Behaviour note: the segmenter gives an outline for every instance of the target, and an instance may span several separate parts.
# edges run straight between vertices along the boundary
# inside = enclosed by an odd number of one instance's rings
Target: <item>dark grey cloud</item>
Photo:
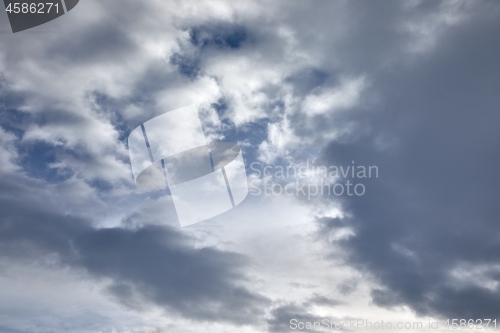
[[[267,321],[269,332],[293,332],[298,329],[290,322],[294,319],[293,324],[300,322],[304,323],[303,326],[307,323],[311,323],[311,329],[301,329],[301,331],[310,332],[318,332],[322,331],[320,327],[325,325],[321,322],[325,319],[330,320],[334,320],[334,317],[326,318],[312,314],[313,306],[322,306],[333,307],[344,303],[337,300],[331,299],[325,296],[317,294],[314,294],[301,303],[291,302],[279,304],[270,311],[271,316]],[[313,326],[315,322],[317,326]]]
[[[196,320],[249,324],[258,320],[269,300],[242,286],[248,281],[243,271],[249,260],[241,255],[208,247],[195,248],[190,238],[177,229],[166,227],[148,227],[137,229],[106,228],[98,230],[90,225],[92,221],[60,212],[44,182],[17,175],[9,175],[0,179],[0,210],[2,214],[0,222],[0,252],[2,256],[28,262],[38,260],[48,255],[56,256],[61,266],[84,271],[95,279],[112,279],[108,292],[122,304],[133,308],[134,300],[140,299],[142,308],[155,303],[172,313]]]
[[[332,76],[331,74],[320,69],[314,68],[309,68],[305,69],[302,69],[286,78],[285,80],[287,83],[291,83],[294,89],[294,95],[303,96],[309,93],[314,89],[325,85],[329,83],[328,81]]]
[[[347,296],[354,292],[357,288],[359,283],[357,280],[348,280],[338,285],[338,290],[342,295]]]
[[[297,322],[310,323],[320,323],[323,318],[314,315],[308,312],[308,308],[301,304],[290,303],[286,303],[278,306],[271,311],[271,318],[267,320],[267,328],[269,332],[294,332],[290,326],[290,321],[295,319]],[[312,329],[314,330],[307,330],[307,332],[318,332],[320,331]]]
[[[420,314],[459,318],[497,318],[500,311],[500,287],[487,288],[482,281],[500,281],[494,267],[500,263],[500,237],[498,194],[500,190],[500,163],[499,150],[500,96],[496,92],[500,85],[500,44],[495,42],[500,31],[500,5],[485,0],[461,23],[439,38],[439,46],[404,65],[402,61],[392,65],[392,69],[373,76],[371,92],[383,97],[383,102],[369,110],[359,109],[344,117],[365,129],[364,134],[351,135],[331,143],[324,153],[325,164],[350,165],[352,161],[362,165],[378,165],[381,178],[362,180],[368,190],[364,197],[345,198],[344,205],[352,214],[352,218],[318,221],[323,233],[347,224],[355,228],[356,236],[341,242],[349,252],[347,263],[373,274],[385,287],[371,291],[374,304],[387,307],[407,304]],[[481,267],[488,267],[475,278],[458,283],[450,272],[458,267]],[[433,4],[424,2],[423,9],[431,9]]]
[[[299,305],[292,303],[287,303],[277,307],[271,311],[271,317],[268,321],[268,332],[293,332],[290,326],[290,321],[294,319],[298,322],[311,323],[321,323],[322,318],[309,313],[305,307],[299,304]],[[303,330],[309,332],[318,332],[318,330]]]
[[[72,263],[84,267],[92,274],[99,277],[111,277],[120,285],[113,285],[114,295],[124,302],[132,297],[130,288],[124,289],[126,285],[131,286],[146,299],[167,307],[170,310],[198,320],[225,321],[241,324],[255,322],[263,312],[263,308],[268,300],[237,284],[245,281],[245,277],[240,271],[245,263],[245,258],[233,253],[224,252],[211,248],[195,249],[189,246],[186,238],[175,230],[158,228],[144,228],[133,232],[122,229],[105,229],[80,236],[76,242],[79,254]]]
[[[197,54],[192,54],[186,52],[182,53],[174,53],[170,58],[170,63],[178,68],[179,73],[188,77],[191,79],[196,79],[200,74],[201,68],[200,59]]]
[[[186,28],[189,33],[189,42],[185,44],[181,44],[181,52],[174,53],[170,58],[170,63],[178,68],[179,73],[193,80],[199,77],[202,73],[203,62],[205,58],[219,54],[222,52],[229,52],[241,48],[245,42],[248,42],[249,38],[247,28],[241,25],[228,21],[215,21],[193,26]]]
[[[0,325],[0,332],[5,333],[18,333],[25,332],[24,330],[20,330],[10,327],[2,325]]]
[[[87,28],[80,31],[74,31],[70,34],[64,34],[48,47],[44,56],[45,59],[50,59],[67,64],[82,64],[96,62],[111,62],[118,61],[123,54],[131,54],[136,46],[125,27],[116,24],[116,22],[108,21],[104,21]]]

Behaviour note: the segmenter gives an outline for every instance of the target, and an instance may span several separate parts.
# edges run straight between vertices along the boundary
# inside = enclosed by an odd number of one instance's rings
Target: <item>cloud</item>
[[[331,142],[324,151],[325,164],[346,165],[354,161],[361,164],[378,165],[381,177],[364,181],[368,194],[359,198],[345,198],[344,208],[349,214],[342,222],[355,228],[355,236],[342,241],[342,246],[349,251],[349,264],[373,275],[385,287],[373,289],[371,294],[375,304],[385,307],[409,306],[420,315],[436,315],[448,318],[498,318],[500,303],[497,269],[500,260],[497,222],[500,211],[495,201],[500,185],[497,171],[500,165],[496,154],[499,138],[496,125],[500,119],[496,111],[500,105],[499,97],[490,91],[500,84],[499,78],[488,74],[497,67],[500,50],[493,41],[500,26],[495,18],[499,13],[496,7],[494,16],[486,13],[493,9],[487,2],[453,29],[444,31],[438,46],[409,67],[397,65],[392,72],[370,77],[377,95],[384,96],[383,103],[373,107],[372,114],[358,113],[353,119],[370,129],[363,134]],[[339,227],[335,224],[319,220],[322,232],[329,232]],[[463,267],[468,267],[469,274],[464,274]],[[384,145],[379,142],[392,142],[396,144]]]
[[[308,95],[303,102],[302,111],[309,115],[314,115],[334,112],[338,109],[353,108],[358,102],[363,89],[366,84],[364,78],[360,77],[355,79],[348,80],[344,80],[338,88],[324,91],[314,92],[315,94]]]
[[[139,229],[111,228],[93,228],[91,220],[60,211],[49,186],[45,182],[29,178],[17,173],[7,173],[3,171],[1,180],[0,205],[2,216],[0,227],[0,246],[3,257],[29,261],[37,261],[48,256],[56,257],[60,268],[69,267],[86,272],[90,277],[99,280],[105,279],[109,281],[109,292],[121,303],[128,306],[137,298],[141,300],[141,307],[159,306],[171,312],[198,321],[221,321],[239,325],[256,322],[269,300],[247,289],[247,278],[244,272],[249,260],[242,255],[209,247],[196,248],[190,236],[172,227],[147,226]]]
[[[312,323],[321,323],[322,318],[311,314],[307,312],[307,311],[303,306],[294,304],[284,304],[277,307],[271,311],[271,317],[268,321],[268,332],[288,332],[292,331],[290,326],[292,322],[291,321],[295,318],[297,322]],[[319,330],[312,329],[308,329],[307,332],[319,332]]]
[[[123,229],[101,230],[87,237],[81,237],[77,243],[80,255],[75,261],[87,269],[90,273],[100,277],[112,277],[116,283],[112,285],[113,294],[121,301],[125,303],[132,297],[132,290],[148,300],[168,308],[169,310],[197,320],[224,321],[240,324],[248,324],[256,321],[263,312],[263,308],[267,301],[264,297],[260,296],[237,284],[245,279],[243,274],[239,272],[245,263],[244,258],[234,253],[222,252],[212,248],[193,249],[188,246],[186,241],[179,233],[155,228],[145,228],[132,232]]]
[[[321,332],[324,328],[323,319],[331,320],[335,318],[325,318],[312,314],[311,311],[315,306],[334,307],[343,303],[318,294],[313,294],[312,296],[301,303],[281,303],[271,310],[271,318],[267,320],[269,332],[292,332],[298,328],[293,325],[302,322],[304,326],[302,329],[304,329],[306,323],[310,323],[311,327],[307,327],[306,332]]]

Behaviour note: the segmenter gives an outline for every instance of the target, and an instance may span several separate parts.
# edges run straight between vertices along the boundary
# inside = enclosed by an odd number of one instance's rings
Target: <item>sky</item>
[[[71,12],[40,26],[13,34],[5,11],[0,14],[0,332],[140,332],[225,333],[362,331],[390,332],[396,329],[367,327],[300,329],[290,323],[369,321],[399,323],[423,323],[423,328],[410,331],[445,332],[447,319],[500,320],[500,155],[500,3],[496,0],[264,1],[82,0]],[[237,142],[243,154],[250,191],[246,199],[231,210],[202,222],[181,228],[169,190],[143,190],[135,184],[130,163],[127,137],[134,129],[154,117],[195,103],[208,142]],[[437,329],[425,329],[429,322],[440,321]]]

